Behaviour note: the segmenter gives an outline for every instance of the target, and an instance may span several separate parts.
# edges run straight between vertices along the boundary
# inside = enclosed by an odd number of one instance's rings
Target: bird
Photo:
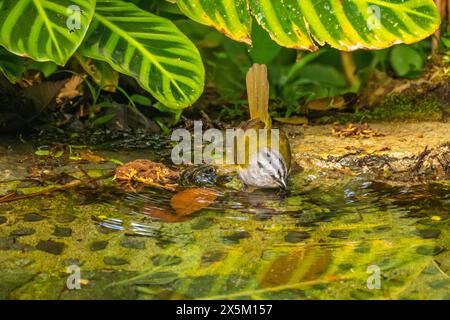
[[[287,180],[291,165],[291,150],[288,138],[284,132],[280,130],[272,130],[272,122],[269,113],[269,86],[267,66],[263,64],[254,64],[247,73],[246,78],[246,82],[250,120],[239,126],[244,130],[245,134],[241,141],[235,140],[235,144],[240,144],[245,151],[245,161],[238,165],[238,176],[245,185],[262,189],[271,188],[287,189]],[[256,138],[256,144],[252,144],[249,138],[254,131]],[[278,137],[278,144],[274,142]]]

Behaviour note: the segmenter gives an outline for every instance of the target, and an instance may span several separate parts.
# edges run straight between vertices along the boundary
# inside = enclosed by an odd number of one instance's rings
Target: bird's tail
[[[264,123],[267,130],[271,128],[271,119],[269,115],[268,107],[269,101],[269,83],[267,75],[267,69],[266,65],[254,64],[249,70],[246,77],[246,81],[248,98],[250,114],[252,120],[258,119]]]

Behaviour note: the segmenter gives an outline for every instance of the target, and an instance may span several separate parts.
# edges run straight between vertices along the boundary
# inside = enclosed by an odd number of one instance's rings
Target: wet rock
[[[217,179],[217,175],[216,171],[214,167],[209,165],[201,165],[199,166],[193,166],[189,167],[181,173],[180,179],[180,183],[184,186],[189,186],[193,185],[198,186],[212,186],[216,185]]]
[[[311,170],[330,173],[343,174],[362,174],[368,176],[380,181],[386,181],[398,184],[421,184],[427,181],[448,179],[450,172],[448,170],[450,150],[448,131],[450,124],[440,122],[421,122],[419,126],[414,123],[406,123],[402,122],[400,126],[396,123],[383,123],[371,124],[372,129],[382,133],[383,137],[373,137],[366,139],[358,139],[356,147],[354,138],[341,138],[330,134],[331,126],[312,126],[305,128],[301,139],[290,139],[291,143],[293,158],[296,163],[307,171]]]
[[[12,205],[5,203],[1,204],[0,205],[0,214],[1,214],[5,213],[14,209],[14,207]]]
[[[108,265],[115,266],[119,266],[124,265],[129,263],[126,259],[115,257],[108,256],[103,259],[103,262]]]
[[[332,230],[328,236],[332,238],[345,239],[347,239],[349,237],[350,231],[348,230]]]
[[[59,223],[68,223],[73,222],[76,218],[76,216],[72,214],[68,214],[64,213],[66,214],[60,214],[56,216],[56,221]]]
[[[16,240],[16,237],[12,236],[8,236],[10,237],[0,237],[0,250],[13,250],[25,252],[33,251],[35,249],[32,245],[24,244]]]
[[[36,250],[34,249],[36,248],[31,245],[22,243],[15,240],[13,245],[12,245],[10,249],[13,250],[24,252],[28,252]]]
[[[94,241],[90,246],[90,250],[93,251],[98,251],[103,250],[107,247],[108,243],[108,241]]]
[[[37,249],[44,252],[56,255],[60,255],[63,251],[65,246],[65,243],[55,242],[51,240],[44,241],[42,240],[37,244],[36,249]]]
[[[0,237],[0,250],[10,250],[14,244],[14,238],[12,237]]]
[[[422,230],[418,230],[414,233],[424,239],[434,239],[438,238],[441,232],[439,229],[426,229]]]
[[[1,225],[7,222],[7,221],[6,217],[0,216],[0,225]]]
[[[223,258],[225,254],[223,252],[219,251],[211,251],[213,252],[209,252],[202,256],[201,261],[201,262],[206,264],[215,262],[219,261]]]
[[[121,241],[120,245],[125,248],[130,249],[136,249],[141,250],[145,249],[145,242],[141,240],[126,238]]]
[[[179,256],[167,255],[158,255],[151,257],[152,263],[156,266],[171,266],[180,264],[182,261],[182,260]]]
[[[432,246],[422,245],[424,246],[419,246],[416,250],[417,253],[422,255],[429,256],[435,256],[439,254],[445,250],[445,249],[439,246]]]
[[[36,261],[32,259],[22,258],[24,259],[19,259],[15,261],[15,264],[20,267],[25,267],[30,265],[34,263]]]
[[[249,236],[251,235],[247,232],[245,231],[241,231],[227,236],[223,236],[222,239],[225,244],[237,244],[243,239],[251,237]]]
[[[23,218],[25,222],[36,222],[41,221],[45,218],[44,217],[36,213],[29,213],[25,215],[24,216]]]
[[[70,237],[72,234],[72,230],[71,228],[61,227],[56,226],[54,231],[53,234],[54,236],[61,237]]]
[[[14,237],[18,237],[31,235],[35,233],[35,230],[32,228],[20,228],[11,232],[10,236]]]
[[[307,232],[297,231],[290,231],[285,237],[285,241],[289,243],[296,243],[301,242],[309,238],[310,238],[310,236]]]

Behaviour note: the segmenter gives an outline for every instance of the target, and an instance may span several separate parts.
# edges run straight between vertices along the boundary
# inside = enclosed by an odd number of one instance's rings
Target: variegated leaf
[[[31,58],[37,61],[52,61],[60,65],[64,65],[80,45],[86,34],[93,16],[96,0],[2,0],[0,4],[0,44],[13,53]]]
[[[434,33],[439,26],[440,20],[439,14],[433,0],[282,0],[248,0],[248,14],[241,13],[241,19],[231,21],[229,13],[232,6],[242,10],[246,5],[239,0],[196,0],[190,1],[178,0],[178,5],[183,12],[191,18],[201,23],[213,26],[234,39],[249,43],[248,39],[241,40],[242,31],[248,32],[250,16],[250,12],[258,22],[270,35],[272,39],[282,46],[299,49],[315,50],[320,46],[328,44],[335,48],[347,51],[359,49],[376,49],[385,48],[398,43],[413,43],[423,39]]]
[[[205,25],[213,26],[231,38],[238,41],[251,44],[251,38],[250,34],[251,24],[251,18],[247,10],[247,0],[218,0],[214,1],[208,0],[178,0],[177,3],[181,11],[191,19]]]
[[[135,78],[140,85],[166,106],[175,109],[180,109],[191,105],[201,94],[204,84],[204,69],[200,55],[197,49],[189,39],[171,22],[141,9],[130,3],[118,0],[97,0],[97,7],[90,31],[84,43],[80,49],[80,53],[91,58],[108,62],[115,70]]]

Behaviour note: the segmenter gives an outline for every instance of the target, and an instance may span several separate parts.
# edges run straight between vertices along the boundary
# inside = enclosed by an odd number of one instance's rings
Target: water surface
[[[87,188],[0,205],[0,298],[25,299],[293,299],[450,299],[450,262],[449,243],[450,185],[446,183],[409,187],[394,187],[357,177],[334,179],[308,173],[298,173],[291,178],[288,195],[270,191],[247,192],[219,189],[220,195],[213,205],[182,219],[162,220],[149,213],[154,207],[170,212],[170,192],[147,188],[138,193],[121,192],[111,186],[97,189]],[[81,273],[81,290],[70,290],[66,285],[72,266],[79,266]],[[36,187],[14,179],[4,180],[0,185],[0,194],[15,186],[24,192]],[[127,151],[128,159],[142,158],[142,150],[139,155]]]

